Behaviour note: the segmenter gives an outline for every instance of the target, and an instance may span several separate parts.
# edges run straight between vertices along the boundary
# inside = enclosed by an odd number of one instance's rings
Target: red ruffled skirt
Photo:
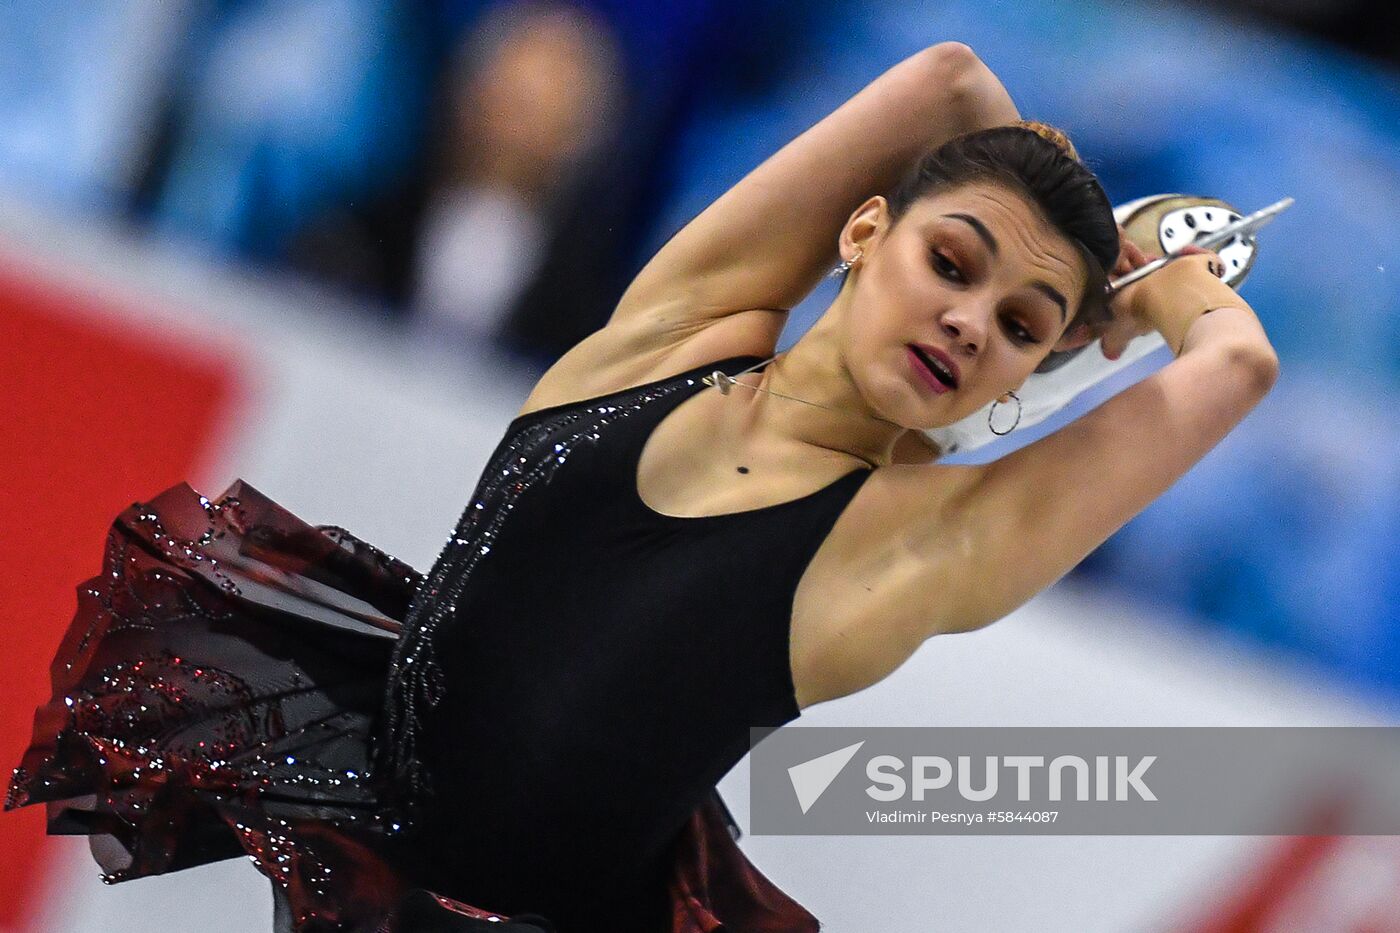
[[[50,834],[86,834],[107,882],[118,882],[245,855],[274,883],[285,924],[294,932],[412,933],[416,930],[549,931],[547,919],[507,916],[418,889],[398,853],[411,847],[411,838],[374,775],[371,742],[394,644],[421,574],[337,526],[310,526],[240,480],[213,502],[182,483],[125,510],[109,529],[101,575],[79,585],[77,612],[51,667],[53,697],[36,712],[33,740],[11,782],[5,809],[44,803]],[[811,933],[820,927],[815,918],[758,872],[735,843],[737,831],[716,791],[693,813],[674,843],[668,886],[673,918],[668,933]]]

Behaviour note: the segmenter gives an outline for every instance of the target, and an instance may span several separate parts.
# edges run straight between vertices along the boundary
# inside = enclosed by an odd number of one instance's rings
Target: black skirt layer
[[[122,512],[108,532],[102,573],[79,586],[77,611],[51,668],[53,698],[36,712],[33,740],[11,782],[5,809],[44,802],[51,834],[88,834],[93,854],[111,884],[246,854],[277,885],[287,926],[301,933],[325,930],[376,930],[387,924],[408,891],[395,856],[404,829],[374,777],[370,737],[382,698],[389,656],[420,573],[337,527],[308,525],[240,480],[213,503],[183,483]],[[411,898],[408,912],[423,914],[422,895]]]
[[[120,513],[107,534],[102,573],[78,586],[78,608],[51,667],[52,698],[36,712],[32,742],[12,778],[5,809],[44,803],[50,834],[85,834],[109,884],[246,855],[274,884],[277,929],[301,933],[441,933],[482,929],[503,933],[555,933],[547,918],[521,914],[511,917],[415,887],[412,834],[390,784],[376,777],[374,740],[392,652],[422,574],[337,526],[311,526],[240,480],[213,502],[182,483]],[[759,873],[735,843],[737,828],[716,791],[698,807],[672,846],[666,888],[672,916],[668,933],[816,933],[818,921]]]

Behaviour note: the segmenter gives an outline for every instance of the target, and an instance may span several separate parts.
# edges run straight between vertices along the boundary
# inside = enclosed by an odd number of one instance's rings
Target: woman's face
[[[954,423],[1022,384],[1052,349],[1067,349],[1088,339],[1087,331],[1078,327],[1074,338],[1062,340],[1086,284],[1087,270],[1078,251],[1021,196],[999,185],[979,183],[957,187],[918,200],[892,225],[884,198],[873,198],[852,216],[842,236],[842,253],[849,258],[858,246],[863,256],[845,286],[852,291],[844,336],[847,364],[860,392],[884,417],[910,428],[930,428]],[[952,364],[953,385],[936,379],[919,355]]]

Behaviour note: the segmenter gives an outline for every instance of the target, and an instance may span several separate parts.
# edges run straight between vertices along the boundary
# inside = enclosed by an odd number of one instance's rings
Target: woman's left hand
[[[1143,323],[1132,319],[1125,311],[1125,303],[1119,300],[1120,296],[1116,294],[1110,305],[1113,317],[1100,336],[1101,348],[1105,358],[1116,361],[1131,340],[1152,330]],[[1121,277],[1150,262],[1151,258],[1130,239],[1121,223],[1118,227],[1120,242],[1120,251],[1118,260],[1110,274],[1110,281]]]
[[[1146,264],[1152,259],[1132,241],[1124,227],[1120,224],[1118,230],[1120,241],[1120,251],[1118,260],[1111,273],[1111,278],[1115,279],[1125,275]]]
[[[1155,328],[1148,322],[1129,312],[1126,297],[1134,287],[1129,285],[1125,290],[1114,295],[1110,305],[1114,317],[1101,334],[1101,350],[1108,360],[1117,360],[1132,340],[1154,332]],[[1149,263],[1158,257],[1149,255],[1130,240],[1124,228],[1119,224],[1120,246],[1120,256],[1111,273],[1111,279],[1119,278]],[[1192,245],[1186,245],[1178,251],[1181,255],[1198,254],[1208,254],[1216,258],[1215,266],[1223,276],[1224,265],[1214,252]]]

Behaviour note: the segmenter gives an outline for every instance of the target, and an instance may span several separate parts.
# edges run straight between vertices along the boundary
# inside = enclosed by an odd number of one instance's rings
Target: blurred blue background
[[[1196,624],[1319,661],[1363,691],[1400,699],[1400,434],[1394,416],[1400,365],[1400,43],[1393,4],[1004,2],[777,2],[773,0],[592,0],[573,5],[369,0],[126,0],[64,5],[18,0],[0,6],[0,191],[9,199],[83,222],[113,224],[218,262],[317,283],[354,299],[357,307],[436,340],[483,342],[540,369],[603,323],[627,280],[669,235],[768,155],[903,57],[945,38],[968,42],[1004,81],[1024,114],[1066,128],[1117,202],[1169,190],[1221,197],[1248,211],[1290,194],[1298,204],[1261,237],[1261,256],[1244,290],[1280,351],[1284,374],[1266,402],[1182,481],[1087,560],[1075,576],[1171,607]],[[814,320],[831,293],[821,290],[794,312],[786,343]]]

